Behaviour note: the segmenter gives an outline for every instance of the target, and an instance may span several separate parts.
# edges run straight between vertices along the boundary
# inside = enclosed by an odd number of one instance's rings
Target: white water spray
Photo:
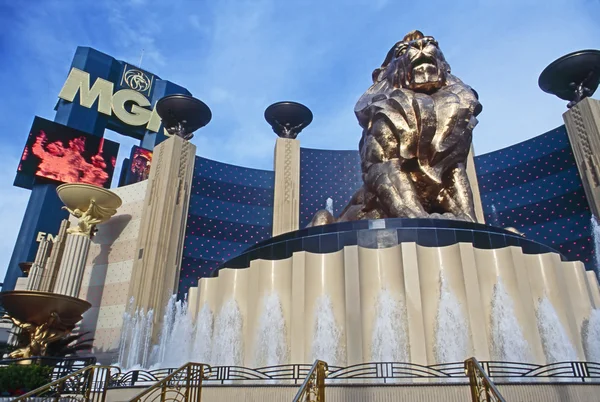
[[[151,368],[178,367],[190,361],[198,361],[192,355],[196,329],[191,318],[188,313],[187,303],[183,301],[177,301],[174,294],[168,302],[163,318],[161,331],[158,344],[151,347],[154,314],[152,310],[145,312],[142,308],[132,313],[134,303],[132,298],[129,311],[124,314],[122,337],[119,351],[118,364],[122,369],[129,370],[136,368]]]
[[[591,231],[594,247],[594,261],[593,268],[599,281],[600,279],[600,225],[594,215],[592,214],[590,221],[592,231]]]
[[[325,361],[331,365],[338,366],[345,365],[344,350],[344,346],[341,332],[334,316],[332,301],[328,295],[322,295],[316,301],[315,305],[314,318],[315,316],[312,350],[312,361],[319,359]]]
[[[600,310],[596,309],[592,309],[591,313],[584,332],[584,342],[587,360],[588,361],[593,362],[600,363]]]
[[[464,315],[462,305],[450,289],[446,279],[442,271],[440,275],[440,297],[436,320],[434,352],[437,363],[446,363],[463,361],[468,357],[469,353],[470,330],[466,319]]]
[[[209,362],[211,357],[211,349],[213,334],[213,328],[214,322],[213,313],[208,304],[206,302],[197,315],[196,324],[196,329],[193,347],[192,357],[192,361],[199,362]]]
[[[118,359],[117,365],[124,369],[131,369],[137,367],[145,367],[148,363],[154,315],[152,310],[145,312],[143,308],[135,310],[134,298],[131,298],[128,309],[123,316],[123,323],[119,348]]]
[[[547,360],[549,364],[558,362],[571,361],[577,361],[578,357],[575,349],[565,329],[562,324],[554,307],[548,298],[544,297],[539,303],[536,313],[542,344]]]
[[[242,316],[236,301],[231,299],[223,305],[217,317],[215,324],[215,328],[212,345],[212,356],[211,363],[215,365],[238,366],[243,364],[243,340],[242,338],[243,324]]]
[[[491,304],[491,325],[492,343],[491,347],[493,360],[524,363],[533,362],[532,354],[528,343],[524,337],[523,332],[515,314],[515,310],[513,301],[507,292],[501,280],[499,278],[494,287]]]
[[[376,314],[373,327],[371,353],[371,360],[375,362],[409,362],[407,320],[406,306],[401,298],[397,298],[389,291],[384,289],[380,291],[378,296],[375,310]]]
[[[325,210],[329,212],[333,217],[334,214],[333,203],[333,199],[331,198],[327,198],[326,203]]]
[[[496,204],[492,204],[492,208],[491,206],[492,212],[492,220],[494,225],[497,226],[499,225],[499,219],[496,206],[494,205]]]
[[[256,341],[255,363],[256,367],[281,365],[287,363],[288,356],[287,333],[283,311],[280,299],[277,293],[272,293],[264,296],[263,303],[262,313],[259,319]]]
[[[194,330],[192,317],[188,313],[188,306],[186,301],[175,301],[175,295],[171,299],[173,302],[173,309],[171,313],[173,317],[171,325],[166,336],[166,342],[164,345],[161,338],[161,347],[164,347],[164,350],[159,349],[159,355],[162,355],[161,364],[168,367],[179,367],[191,360],[190,357],[193,345],[194,335]]]

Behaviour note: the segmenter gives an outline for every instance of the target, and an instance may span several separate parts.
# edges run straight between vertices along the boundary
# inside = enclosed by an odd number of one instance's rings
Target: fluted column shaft
[[[61,223],[60,229],[52,247],[51,251],[45,264],[45,269],[38,290],[46,292],[51,292],[54,290],[54,286],[65,246],[67,233],[70,223],[66,218]]]
[[[77,234],[68,234],[63,255],[54,289],[54,292],[74,297],[78,297],[83,277],[84,269],[88,254],[91,240],[88,236]]]
[[[51,242],[46,239],[42,239],[39,245],[35,260],[33,264],[29,273],[29,277],[27,287],[28,290],[40,290],[40,287],[44,273],[47,259],[49,253],[51,249]]]

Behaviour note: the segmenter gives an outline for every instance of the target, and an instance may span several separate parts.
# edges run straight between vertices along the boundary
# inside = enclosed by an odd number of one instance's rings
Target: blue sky
[[[77,46],[89,46],[136,65],[144,48],[143,68],[189,89],[212,108],[213,121],[193,138],[199,155],[225,162],[270,170],[275,136],[263,118],[264,108],[278,100],[296,100],[312,108],[314,123],[298,137],[304,147],[331,149],[356,149],[360,133],[353,111],[354,102],[369,87],[372,70],[380,65],[390,47],[410,30],[418,29],[437,38],[454,74],[477,90],[484,108],[473,136],[477,154],[511,145],[561,125],[566,103],[540,91],[536,85],[539,74],[547,64],[563,54],[584,48],[600,48],[599,0],[482,0],[478,1],[322,0],[212,0],[171,0],[157,3],[147,0],[95,0],[29,1],[0,0],[0,84],[4,94],[0,99],[0,229],[0,278],[4,277],[30,192],[12,186],[19,158],[34,115],[52,119],[55,104]],[[107,137],[121,142],[120,162],[136,141],[111,133]]]

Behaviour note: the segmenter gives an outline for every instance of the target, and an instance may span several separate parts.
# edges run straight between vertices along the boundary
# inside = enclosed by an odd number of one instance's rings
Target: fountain
[[[333,305],[329,296],[325,294],[316,299],[314,313],[314,328],[312,348],[312,360],[320,359],[327,362],[332,365],[344,365],[344,344],[341,332],[335,318],[333,310]]]
[[[590,219],[592,239],[593,239],[594,251],[594,255],[593,268],[597,278],[600,280],[600,225],[596,217],[592,214]]]
[[[495,204],[492,204],[491,208],[492,210],[492,218],[493,224],[497,226],[500,224],[497,209]]]
[[[183,300],[177,301],[176,295],[172,295],[169,300],[164,313],[159,339],[156,345],[151,346],[151,338],[154,315],[153,311],[146,312],[142,309],[133,312],[131,307],[123,316],[123,327],[118,356],[118,366],[127,370],[142,368],[167,368],[178,367],[190,361],[198,361],[216,363],[228,365],[237,364],[242,364],[242,324],[240,312],[235,301],[231,300],[223,307],[214,325],[214,338],[213,334],[213,314],[206,303],[199,312],[195,325],[189,313],[187,301]],[[272,327],[279,331],[279,327]],[[131,299],[130,306],[134,304]]]
[[[540,301],[536,312],[539,330],[543,347],[548,364],[553,363],[567,361],[577,361],[578,357],[574,347],[562,324],[554,307],[548,298],[544,297]]]
[[[146,313],[143,308],[134,311],[134,301],[132,297],[128,310],[124,313],[117,365],[122,368],[130,369],[134,367],[146,367],[149,361],[150,353],[150,348],[154,314],[152,310]]]
[[[325,208],[325,210],[331,214],[333,217],[334,213],[333,204],[333,199],[329,197],[329,198],[326,199]]]
[[[207,303],[205,303],[200,310],[197,316],[196,323],[196,328],[193,351],[193,361],[206,362],[210,361],[211,353],[211,348],[213,337],[213,326],[214,322],[213,313]]]
[[[262,312],[259,321],[257,337],[255,357],[256,367],[281,365],[287,363],[288,356],[287,331],[280,299],[277,293],[272,293],[264,296]]]
[[[7,314],[4,318],[8,318],[22,331],[28,334],[29,343],[10,353],[9,357],[14,359],[46,356],[46,352],[51,345],[67,336],[82,318],[82,314],[90,308],[91,304],[87,301],[72,297],[53,293],[34,291],[8,291],[0,293],[0,301]]]
[[[434,353],[438,363],[446,363],[462,361],[468,357],[471,353],[469,346],[470,341],[469,336],[469,326],[464,315],[462,305],[454,294],[450,289],[444,274],[440,272],[440,296],[436,320]]]
[[[494,287],[491,304],[491,341],[492,360],[527,363],[533,360],[529,345],[524,337],[522,329],[516,317],[514,304],[510,296],[507,292],[502,282],[499,278]]]
[[[596,362],[600,362],[600,310],[596,309],[593,309],[590,314],[589,318],[584,329],[584,344],[586,355],[588,361]]]
[[[407,321],[406,306],[402,299],[398,299],[388,290],[383,289],[379,293],[376,305],[376,315],[373,328],[371,347],[371,360],[375,362],[406,362],[410,361],[408,349],[409,344],[407,326]]]
[[[460,362],[476,353],[478,358],[540,364],[543,346],[548,362],[577,359],[576,333],[566,333],[549,299],[536,300],[543,290],[559,299],[573,297],[573,286],[557,288],[554,278],[540,284],[539,276],[555,276],[558,268],[584,269],[560,258],[552,247],[524,237],[518,230],[500,227],[504,207],[490,198],[487,208],[490,225],[479,223],[466,167],[473,128],[482,109],[477,93],[450,74],[436,41],[416,30],[394,45],[372,76],[373,84],[356,103],[355,110],[362,132],[359,150],[363,182],[335,218],[333,200],[330,196],[305,229],[293,221],[273,230],[273,237],[249,247],[221,265],[210,278],[202,278],[191,299],[200,303],[190,307],[172,297],[164,315],[159,342],[148,357],[148,338],[142,335],[152,320],[152,311],[130,313],[126,318],[124,347],[132,355],[119,362],[174,368],[190,360],[219,365],[255,365],[305,364],[320,358],[335,366],[379,362],[413,363],[421,366]],[[314,118],[308,108],[295,102],[278,102],[265,109],[265,117],[277,135],[283,170],[288,169],[285,185],[274,182],[288,198],[285,204],[273,195],[274,224],[277,216],[298,217],[296,170],[303,168],[296,160],[296,137]],[[156,108],[169,132],[187,139],[192,128],[206,123],[206,118],[194,121],[174,112],[178,109],[203,109],[199,102],[178,95],[161,100]],[[423,82],[399,82],[394,77],[404,77],[411,62],[406,53],[417,45],[440,63],[414,69]],[[569,101],[579,101],[590,92],[588,76],[578,76],[569,82]],[[600,335],[600,313],[593,312],[589,319],[586,350],[589,356],[599,356],[592,341]],[[546,88],[555,92],[562,67],[546,73]],[[263,294],[259,290],[267,269],[271,270],[271,293]],[[600,226],[593,220],[596,254],[600,256]],[[489,300],[489,289],[479,290],[487,283],[488,275],[496,281]],[[489,269],[491,263],[504,266],[494,275]],[[538,328],[521,327],[537,318]],[[441,126],[461,132],[438,132]],[[587,54],[585,60],[597,60],[600,56]],[[465,123],[464,127],[452,124],[457,118]],[[553,253],[551,258],[529,257]],[[593,290],[584,273],[585,286]],[[189,311],[198,311],[195,322]],[[225,296],[231,288],[234,299]],[[515,274],[515,281],[503,276]],[[519,296],[517,304],[510,295]]]
[[[188,313],[188,303],[184,300],[177,301],[174,294],[169,301],[164,321],[169,324],[162,327],[166,330],[161,333],[160,344],[158,354],[160,360],[155,362],[163,367],[178,367],[190,361],[194,338],[194,330],[192,318]]]
[[[212,354],[211,363],[217,365],[242,365],[244,352],[243,349],[243,320],[237,302],[233,299],[229,299],[223,306],[216,319],[212,345]]]

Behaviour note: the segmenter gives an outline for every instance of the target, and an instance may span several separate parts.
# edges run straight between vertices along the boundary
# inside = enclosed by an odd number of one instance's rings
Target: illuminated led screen
[[[109,188],[115,167],[119,144],[103,138],[90,135],[84,132],[39,117],[35,117],[18,169],[21,174],[43,178],[63,183],[85,183]]]
[[[130,157],[130,162],[125,185],[136,183],[148,179],[149,176],[153,152],[142,148],[135,146],[132,149]]]

